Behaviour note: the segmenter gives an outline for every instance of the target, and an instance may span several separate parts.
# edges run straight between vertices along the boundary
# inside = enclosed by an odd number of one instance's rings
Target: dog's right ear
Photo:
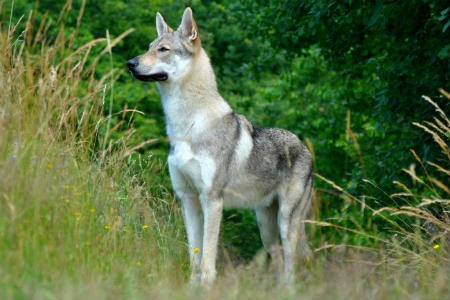
[[[194,19],[192,11],[190,7],[187,7],[184,12],[183,15],[181,25],[180,24],[181,31],[184,37],[191,41],[193,41],[197,39],[198,35],[198,31],[196,23]]]
[[[158,35],[159,36],[163,35],[164,33],[173,32],[173,29],[168,26],[164,20],[164,19],[160,13],[158,12],[157,11],[156,20],[156,27]]]

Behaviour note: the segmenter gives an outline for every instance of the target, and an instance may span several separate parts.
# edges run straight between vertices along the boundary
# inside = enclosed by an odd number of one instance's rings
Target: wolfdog
[[[313,170],[312,157],[306,146],[292,133],[282,129],[258,127],[249,122],[244,116],[235,113],[230,106],[219,94],[213,70],[209,58],[201,45],[197,26],[191,8],[186,8],[183,14],[181,24],[175,31],[166,24],[160,13],[156,14],[156,26],[158,37],[151,43],[148,52],[127,61],[127,66],[136,79],[143,81],[155,82],[161,95],[170,147],[168,158],[169,171],[174,190],[181,202],[188,240],[191,266],[191,281],[207,286],[215,280],[217,248],[223,207],[254,208],[263,244],[273,259],[283,260],[279,267],[280,279],[291,283],[294,279],[294,267],[299,249],[300,254],[307,255],[311,253],[305,235],[305,221],[311,205],[313,181]]]

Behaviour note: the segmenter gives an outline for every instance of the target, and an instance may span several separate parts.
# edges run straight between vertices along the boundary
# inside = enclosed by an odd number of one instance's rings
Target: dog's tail
[[[306,180],[304,187],[304,191],[301,197],[300,202],[301,203],[300,208],[300,227],[299,234],[300,232],[299,243],[299,255],[302,260],[309,260],[312,255],[312,250],[311,250],[307,241],[305,227],[305,221],[311,214],[311,209],[313,198],[314,179],[313,181],[314,173],[312,166],[311,171]]]

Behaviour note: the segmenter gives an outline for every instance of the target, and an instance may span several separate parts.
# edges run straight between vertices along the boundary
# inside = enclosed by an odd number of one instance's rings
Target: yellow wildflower
[[[194,248],[193,250],[194,254],[196,254],[200,252],[200,249],[198,248]]]
[[[147,225],[143,225],[142,228],[144,229],[148,229],[150,227]]]
[[[110,225],[106,224],[105,226],[104,224],[104,229],[109,230],[111,228]]]
[[[432,247],[435,249],[439,249],[440,247],[440,245],[438,244],[436,244]]]

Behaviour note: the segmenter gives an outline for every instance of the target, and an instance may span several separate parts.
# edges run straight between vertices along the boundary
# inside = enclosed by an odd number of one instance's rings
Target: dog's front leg
[[[201,282],[203,286],[208,286],[212,284],[216,276],[216,262],[220,225],[222,217],[223,206],[223,202],[222,198],[211,193],[200,195],[200,197],[204,215],[203,242],[203,246],[201,268]]]
[[[182,204],[184,220],[188,238],[189,246],[190,265],[191,269],[191,275],[190,279],[191,283],[195,285],[199,283],[200,268],[202,252],[201,251],[202,247],[203,231],[203,219],[202,208],[198,196],[194,193],[188,192],[184,192],[182,196],[180,196]]]

